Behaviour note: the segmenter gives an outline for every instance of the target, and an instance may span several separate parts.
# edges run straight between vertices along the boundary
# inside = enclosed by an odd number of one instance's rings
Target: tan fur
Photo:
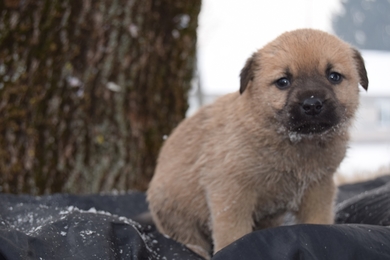
[[[173,132],[164,145],[160,153],[156,170],[147,194],[151,212],[159,231],[186,245],[205,258],[253,230],[281,225],[285,214],[289,212],[295,215],[297,223],[333,224],[333,203],[336,189],[333,180],[333,174],[344,157],[348,139],[347,131],[358,105],[358,82],[367,90],[368,82],[363,60],[358,52],[337,38],[321,31],[305,29],[286,33],[256,52],[247,62],[241,74],[241,92],[225,95],[212,104],[202,108],[193,116],[184,120]],[[290,130],[286,122],[294,122],[288,110],[298,104],[300,95],[306,95],[320,91],[326,99],[335,104],[334,113],[341,118],[339,122],[324,132],[303,134]],[[330,63],[333,70],[345,76],[341,84],[333,85],[329,83],[326,73]],[[281,90],[275,86],[275,81],[286,76],[286,70],[291,77],[293,83],[289,90]]]

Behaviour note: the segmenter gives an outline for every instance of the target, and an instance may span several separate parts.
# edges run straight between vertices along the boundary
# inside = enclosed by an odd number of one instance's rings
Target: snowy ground
[[[389,169],[390,174],[390,143],[351,143],[347,153],[346,157],[340,166],[339,173],[345,176],[349,177],[355,174],[365,173],[369,174],[375,172],[381,168],[386,167]]]

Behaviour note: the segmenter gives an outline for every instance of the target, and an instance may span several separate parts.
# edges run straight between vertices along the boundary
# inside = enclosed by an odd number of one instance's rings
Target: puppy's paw
[[[201,246],[190,244],[186,244],[186,247],[190,248],[189,249],[202,257],[207,260],[210,260],[211,258],[208,252],[201,247]]]

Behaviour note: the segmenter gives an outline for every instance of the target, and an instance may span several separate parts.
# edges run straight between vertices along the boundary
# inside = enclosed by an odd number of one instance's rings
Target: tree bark
[[[190,87],[193,72],[196,40],[197,17],[200,10],[200,0],[86,0],[82,1],[64,0],[0,0],[0,187],[2,192],[40,194],[59,192],[88,193],[103,191],[132,189],[145,190],[153,174],[156,158],[164,137],[184,118],[187,107],[187,93]]]

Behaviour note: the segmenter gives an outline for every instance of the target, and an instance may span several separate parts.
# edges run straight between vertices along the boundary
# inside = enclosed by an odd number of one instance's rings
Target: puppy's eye
[[[289,87],[291,85],[290,80],[284,77],[285,78],[281,78],[276,81],[276,86],[280,89],[285,89]]]
[[[340,83],[341,82],[343,78],[342,75],[336,72],[333,72],[329,74],[328,78],[331,83],[336,84]]]

